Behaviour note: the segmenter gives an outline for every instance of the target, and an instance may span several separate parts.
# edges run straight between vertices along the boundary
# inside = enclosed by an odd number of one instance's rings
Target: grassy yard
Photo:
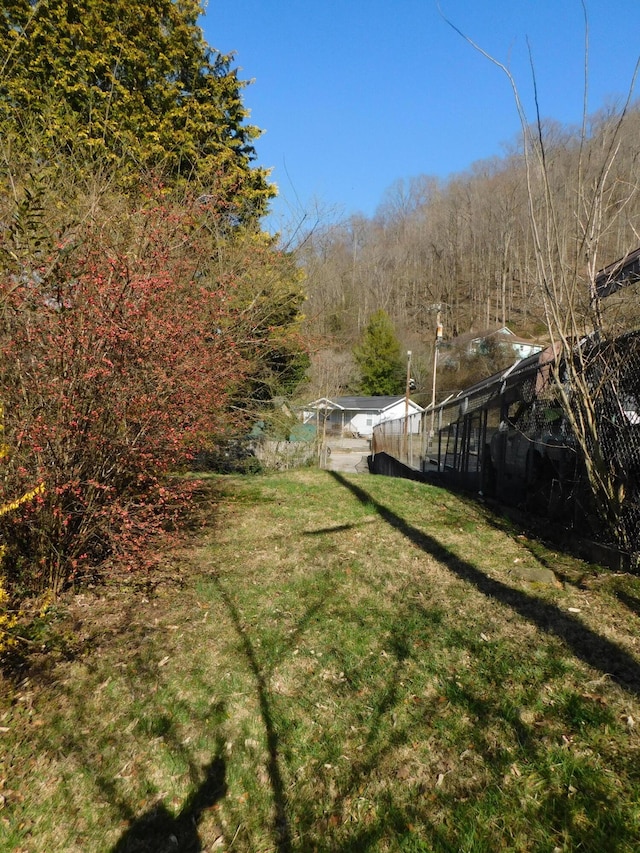
[[[30,630],[29,657],[13,681],[6,675],[0,701],[0,850],[51,853],[229,851],[268,853],[387,851],[487,851],[640,851],[640,578],[611,574],[542,547],[475,504],[432,487],[402,480],[305,470],[281,475],[215,479],[210,522],[180,554],[168,556],[165,570],[153,584],[136,577],[66,598],[38,618]],[[523,579],[522,569],[552,568],[558,580],[549,584]]]

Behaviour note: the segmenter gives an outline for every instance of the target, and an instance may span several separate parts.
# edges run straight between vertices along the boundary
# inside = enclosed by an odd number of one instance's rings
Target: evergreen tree
[[[231,58],[210,49],[197,22],[202,9],[196,0],[6,0],[0,16],[0,136],[48,139],[48,150],[39,152],[39,161],[69,156],[92,167],[116,165],[119,179],[133,185],[147,172],[172,186],[198,183],[201,193],[214,197],[219,206],[225,206],[231,223],[257,221],[274,193],[265,170],[251,167],[258,129],[245,123],[248,113],[241,100],[242,84],[231,67]]]
[[[401,357],[401,348],[390,319],[385,310],[378,310],[371,317],[359,345],[354,348],[354,357],[361,373],[360,391],[367,395],[393,395],[401,393],[404,389],[404,367]]]

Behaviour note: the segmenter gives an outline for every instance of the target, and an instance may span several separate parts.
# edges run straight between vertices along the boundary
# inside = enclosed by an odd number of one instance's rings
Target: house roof
[[[348,410],[355,410],[362,411],[366,410],[377,411],[382,411],[393,406],[399,402],[405,399],[404,396],[372,396],[368,397],[362,396],[346,396],[335,398],[335,402],[343,409]]]
[[[598,296],[604,298],[614,293],[626,285],[634,283],[640,279],[640,249],[639,247],[622,258],[609,265],[599,272],[595,279],[595,283]]]
[[[405,395],[397,395],[395,396],[342,396],[331,399],[327,398],[321,398],[308,404],[307,408],[311,409],[320,408],[331,408],[346,411],[351,411],[379,413],[383,412],[400,402],[405,400]],[[409,403],[412,409],[421,411],[421,407],[417,404],[410,400]]]
[[[447,346],[453,346],[458,347],[480,342],[490,338],[494,338],[501,343],[507,343],[511,345],[518,344],[526,345],[542,349],[545,345],[521,337],[512,332],[508,327],[504,326],[486,329],[479,332],[469,332],[452,339],[443,343]]]

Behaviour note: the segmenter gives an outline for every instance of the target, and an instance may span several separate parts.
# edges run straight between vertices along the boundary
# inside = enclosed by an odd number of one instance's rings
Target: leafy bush
[[[6,564],[11,582],[57,591],[88,567],[122,548],[144,555],[146,533],[164,526],[166,518],[177,511],[173,490],[163,480],[165,474],[190,458],[198,447],[205,447],[229,424],[228,395],[245,377],[248,367],[233,338],[227,305],[234,283],[209,274],[211,247],[201,218],[213,215],[197,206],[164,202],[161,195],[131,209],[122,199],[117,210],[105,206],[65,233],[40,234],[38,250],[19,257],[20,231],[5,229],[0,242],[4,270],[0,282],[0,374],[5,412],[5,441],[9,451],[3,462],[0,502],[6,502],[37,487],[39,493],[0,518],[0,535],[7,546]]]

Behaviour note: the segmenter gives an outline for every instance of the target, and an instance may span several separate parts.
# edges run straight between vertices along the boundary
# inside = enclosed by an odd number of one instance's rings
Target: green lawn
[[[311,469],[278,475],[214,479],[209,523],[179,554],[167,555],[165,569],[153,583],[134,577],[64,598],[31,627],[30,657],[13,682],[6,676],[0,708],[0,850],[15,851],[118,851],[254,851],[346,853],[350,851],[487,851],[638,851],[640,847],[640,631],[640,579],[603,571],[538,545],[478,505],[424,484],[364,475],[345,476]],[[559,582],[545,585],[521,579],[521,569],[552,568]]]

